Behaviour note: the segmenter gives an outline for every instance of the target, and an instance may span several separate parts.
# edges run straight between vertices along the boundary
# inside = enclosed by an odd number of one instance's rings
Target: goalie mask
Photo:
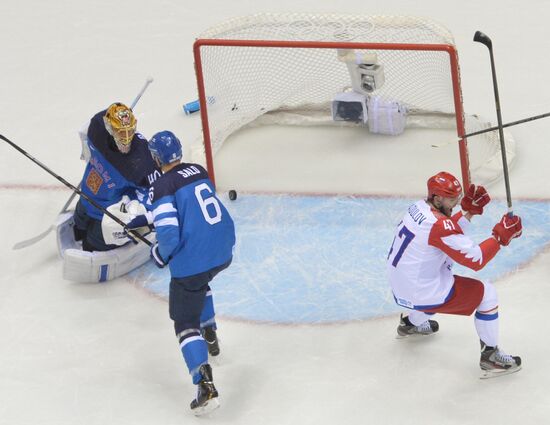
[[[162,166],[180,160],[182,157],[182,148],[181,143],[177,137],[170,131],[162,131],[155,134],[148,143],[149,149],[154,159]]]
[[[126,154],[130,151],[131,143],[135,133],[137,121],[131,109],[121,103],[114,103],[109,106],[104,117],[105,128],[114,139],[117,147],[121,153]]]

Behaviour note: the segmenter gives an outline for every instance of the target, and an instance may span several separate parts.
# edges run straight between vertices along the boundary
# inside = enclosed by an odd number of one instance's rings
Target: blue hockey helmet
[[[155,134],[148,143],[149,149],[153,157],[159,161],[161,165],[169,164],[182,158],[182,148],[180,140],[170,131],[162,131]]]

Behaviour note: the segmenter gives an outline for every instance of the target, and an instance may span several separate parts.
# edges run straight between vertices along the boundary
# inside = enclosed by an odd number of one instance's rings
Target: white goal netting
[[[334,121],[330,104],[338,94],[354,90],[350,62],[343,61],[342,57],[372,58],[383,67],[383,83],[367,94],[388,102],[396,102],[407,112],[405,132],[394,137],[406,141],[408,128],[444,128],[459,134],[465,134],[489,127],[491,123],[463,112],[458,60],[452,35],[446,28],[428,19],[411,17],[292,14],[258,14],[231,20],[212,28],[201,34],[195,45],[195,55],[200,90],[207,106],[203,121],[207,159],[215,156],[227,138],[245,126],[266,124],[359,126],[355,123]],[[502,170],[500,146],[497,131],[469,140],[469,153],[464,145],[459,150],[457,137],[456,159],[476,183],[487,184],[499,178]],[[509,167],[515,159],[515,142],[507,132],[506,138]],[[365,140],[370,136],[365,127]],[[209,169],[215,163],[210,158]]]

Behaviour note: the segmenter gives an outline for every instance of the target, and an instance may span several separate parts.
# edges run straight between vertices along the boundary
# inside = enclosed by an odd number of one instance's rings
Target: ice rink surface
[[[478,344],[472,318],[440,316],[441,333],[429,339],[399,341],[394,338],[398,315],[321,324],[276,324],[221,316],[218,320],[223,355],[212,363],[222,406],[208,418],[195,419],[187,409],[194,392],[171,328],[166,300],[147,291],[133,275],[104,284],[78,284],[63,280],[53,236],[24,250],[12,251],[11,246],[48,228],[71,192],[5,143],[1,148],[0,204],[4,231],[0,284],[0,424],[172,424],[208,422],[214,424],[403,424],[546,423],[550,410],[546,331],[550,251],[546,245],[548,214],[543,207],[533,213],[528,202],[547,203],[550,199],[547,165],[550,149],[547,139],[550,122],[542,120],[510,129],[518,143],[516,162],[510,173],[514,206],[528,213],[539,234],[527,228],[525,238],[507,248],[506,256],[524,258],[526,252],[535,253],[495,280],[500,299],[501,345],[509,353],[521,355],[525,366],[520,373],[488,381],[478,380]],[[447,26],[454,35],[460,59],[465,110],[496,120],[488,55],[485,47],[471,42],[475,30],[482,30],[493,39],[504,122],[548,112],[550,88],[546,83],[550,42],[546,33],[550,7],[546,1],[422,2],[309,1],[244,1],[222,2],[130,1],[108,2],[7,0],[0,3],[0,52],[2,59],[0,85],[0,132],[71,182],[77,184],[83,170],[77,131],[93,114],[117,99],[130,103],[148,75],[156,78],[136,108],[140,131],[148,138],[158,130],[171,129],[184,141],[188,153],[201,133],[199,116],[184,116],[181,105],[197,98],[191,45],[198,33],[227,18],[258,12],[349,13],[379,15],[414,15],[430,17]],[[420,159],[411,179],[423,180],[440,167]],[[505,205],[503,180],[487,187],[499,205]],[[308,157],[280,157],[277,162],[303,162],[315,167]],[[395,156],[382,166],[400,168],[405,158]],[[412,189],[409,197],[421,196],[425,188]],[[304,305],[318,302],[305,294]],[[236,144],[230,155],[240,155]],[[356,291],[347,295],[352,302]]]

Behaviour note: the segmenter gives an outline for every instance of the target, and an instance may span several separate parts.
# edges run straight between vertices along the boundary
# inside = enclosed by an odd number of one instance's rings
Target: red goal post
[[[461,137],[466,134],[465,115],[463,108],[458,56],[451,34],[443,27],[425,18],[287,14],[260,14],[231,20],[207,31],[194,42],[194,56],[201,115],[206,165],[211,178],[215,183],[214,155],[229,135],[258,117],[278,109],[288,110],[296,107],[311,111],[319,105],[328,105],[333,94],[349,86],[349,75],[345,66],[336,60],[336,52],[343,49],[355,52],[374,52],[385,67],[386,80],[382,89],[374,93],[403,102],[413,115],[418,112],[452,119],[456,127],[458,150],[463,183],[466,188],[470,181],[470,167],[467,140]]]

